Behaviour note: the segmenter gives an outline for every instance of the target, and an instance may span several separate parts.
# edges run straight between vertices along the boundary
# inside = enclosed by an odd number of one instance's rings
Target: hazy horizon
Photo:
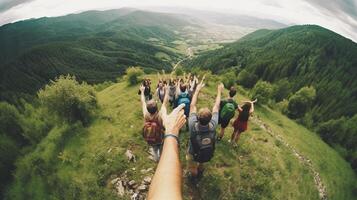
[[[282,0],[255,0],[247,2],[243,0],[232,0],[210,1],[198,0],[194,1],[184,0],[144,0],[133,1],[127,0],[120,1],[112,0],[103,0],[99,2],[92,0],[75,0],[77,1],[63,0],[52,1],[48,0],[0,0],[0,25],[27,19],[34,18],[60,16],[73,13],[77,13],[90,10],[101,10],[118,9],[124,7],[131,7],[140,9],[155,8],[155,7],[166,8],[193,9],[205,11],[214,11],[220,13],[225,13],[250,16],[259,18],[272,20],[289,25],[296,24],[316,24],[325,27],[357,42],[357,0],[347,0],[333,1],[328,4],[321,0],[301,0],[290,2]]]

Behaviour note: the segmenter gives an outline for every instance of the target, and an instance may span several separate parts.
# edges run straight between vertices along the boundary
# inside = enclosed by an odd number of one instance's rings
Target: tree
[[[236,76],[234,72],[232,71],[228,72],[226,72],[226,73],[222,75],[222,81],[225,87],[225,88],[229,88],[233,86],[234,86],[234,85],[236,81]]]
[[[23,122],[22,117],[16,108],[16,107],[5,102],[0,102],[0,131],[15,141],[17,144],[22,145],[26,143],[28,143],[27,142],[23,135]]]
[[[144,74],[143,70],[139,67],[129,67],[126,71],[127,76],[129,85],[134,85],[140,82],[140,81],[139,77]]]
[[[289,98],[288,111],[288,115],[289,117],[294,119],[303,117],[308,110],[310,109],[312,104],[316,97],[316,90],[312,87],[303,87],[297,92],[292,96]]]
[[[85,124],[88,123],[94,111],[97,106],[97,102],[95,92],[93,88],[89,85],[85,83],[78,83],[74,76],[66,75],[68,76],[61,76],[54,81],[53,81],[38,92],[38,96],[40,101],[47,109],[51,113],[55,113],[60,119],[65,121],[70,122],[80,121]]]
[[[182,76],[184,74],[184,70],[183,72],[182,67],[181,69],[180,67],[175,70],[175,75],[178,76]]]
[[[238,75],[237,79],[237,83],[241,85],[246,88],[251,88],[255,85],[258,80],[258,77],[254,74],[250,73],[246,70],[245,69],[241,71]]]
[[[255,99],[256,98],[262,103],[267,103],[271,97],[272,96],[273,88],[271,84],[265,81],[258,81],[254,87],[251,92],[250,97]]]
[[[279,102],[288,97],[288,96],[290,92],[290,84],[288,80],[286,79],[282,79],[275,84],[273,88],[273,97],[276,102]]]

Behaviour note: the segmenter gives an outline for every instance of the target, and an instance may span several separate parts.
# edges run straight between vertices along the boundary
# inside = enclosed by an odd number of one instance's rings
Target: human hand
[[[217,90],[220,92],[222,92],[224,89],[224,84],[222,83],[221,82],[218,86]]]
[[[141,92],[144,92],[145,88],[144,84],[143,86],[142,84],[139,89],[140,89]]]
[[[183,108],[185,107],[185,104],[182,104],[175,108],[168,116],[167,113],[164,113],[163,119],[163,123],[165,128],[166,129],[165,134],[173,134],[177,136],[179,135],[179,130],[185,125],[186,121],[186,117],[185,117]]]

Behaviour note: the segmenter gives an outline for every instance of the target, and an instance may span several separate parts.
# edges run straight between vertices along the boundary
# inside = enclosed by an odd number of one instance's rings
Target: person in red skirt
[[[256,98],[254,101],[245,101],[242,107],[238,106],[238,108],[239,114],[237,118],[233,123],[234,130],[232,135],[231,137],[231,141],[233,145],[237,145],[241,133],[247,130],[248,126],[248,121],[250,116],[254,111],[254,103],[258,102]]]

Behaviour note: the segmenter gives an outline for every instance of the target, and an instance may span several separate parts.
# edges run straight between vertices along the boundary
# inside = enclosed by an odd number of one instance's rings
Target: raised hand
[[[219,87],[217,88],[219,92],[222,92],[224,89],[224,85],[225,84],[221,83],[217,86]]]
[[[144,92],[145,88],[144,84],[143,86],[142,84],[139,89],[140,89],[141,92]]]
[[[184,110],[183,109],[185,106],[183,103],[176,108],[168,115],[165,112],[163,115],[163,122],[165,129],[166,129],[165,134],[173,134],[177,135],[179,134],[179,130],[184,126],[186,122],[186,118],[184,114]]]

